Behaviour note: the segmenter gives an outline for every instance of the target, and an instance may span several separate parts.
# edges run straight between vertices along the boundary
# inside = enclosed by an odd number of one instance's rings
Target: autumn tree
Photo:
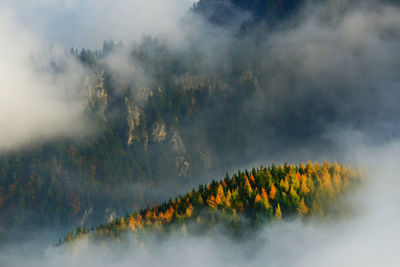
[[[279,202],[275,211],[275,218],[277,218],[279,220],[283,219],[282,218],[282,214],[281,209],[279,204]]]

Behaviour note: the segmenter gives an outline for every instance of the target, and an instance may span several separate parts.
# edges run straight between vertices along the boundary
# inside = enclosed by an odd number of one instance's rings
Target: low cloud
[[[18,21],[33,30],[38,31],[43,34],[45,38],[53,42],[60,43],[66,46],[90,49],[97,49],[101,48],[103,41],[111,39],[128,43],[139,40],[144,34],[149,35],[154,35],[172,33],[177,30],[179,20],[189,9],[194,1],[188,0],[181,0],[165,1],[159,0],[137,1],[122,0],[112,1],[103,0],[99,1],[93,0],[84,0],[80,1],[72,0],[54,0],[32,1],[28,0],[14,1],[7,0],[2,4],[18,12],[17,17]]]
[[[398,128],[400,109],[398,104],[400,84],[398,72],[400,68],[400,10],[396,7],[369,1],[355,8],[346,1],[327,1],[327,3],[310,6],[293,21],[291,26],[266,34],[259,46],[249,50],[246,41],[236,41],[229,30],[202,28],[202,34],[190,38],[205,41],[199,45],[204,65],[226,70],[234,69],[234,64],[229,60],[230,50],[219,44],[229,44],[233,39],[242,49],[241,61],[259,59],[259,68],[251,70],[259,75],[258,88],[254,95],[244,96],[244,105],[238,108],[244,116],[237,126],[240,135],[247,137],[245,155],[236,156],[243,166],[249,167],[250,160],[260,162],[285,160],[296,162],[301,160],[335,158],[340,161],[363,167],[367,179],[365,188],[354,194],[350,202],[354,210],[352,216],[327,222],[313,220],[306,222],[295,221],[266,226],[248,243],[236,243],[217,231],[213,237],[173,236],[161,243],[149,241],[144,247],[128,240],[128,249],[119,247],[105,247],[100,244],[88,245],[85,240],[79,241],[73,253],[69,250],[51,248],[25,257],[14,253],[14,247],[0,253],[0,264],[41,266],[46,265],[75,266],[129,266],[134,265],[147,266],[219,266],[223,265],[240,266],[396,266],[400,260],[395,237],[400,234],[397,226],[400,222],[398,188],[398,159],[400,155]],[[81,67],[70,61],[72,72],[65,70],[61,76],[44,74],[40,69],[46,69],[46,64],[39,66],[32,64],[30,51],[42,44],[14,20],[7,17],[2,19],[0,29],[5,41],[0,44],[0,54],[4,59],[0,64],[3,82],[2,93],[8,97],[0,99],[0,124],[2,128],[0,135],[0,149],[6,149],[42,139],[74,134],[81,121],[80,102],[63,90],[49,90],[73,84],[63,82],[79,80]],[[67,12],[58,18],[50,16],[42,24],[63,25],[61,42],[77,46],[97,47],[106,38],[135,40],[142,32],[153,34],[174,29],[179,12],[176,6],[154,1],[144,6],[121,0],[113,4],[103,1],[97,2],[66,1],[60,6],[54,1],[42,1],[35,5],[33,15],[40,14],[38,7],[60,12],[62,6],[74,14],[69,25],[63,19],[72,17]],[[123,60],[126,55],[111,55],[106,62],[121,75],[131,76],[132,64]],[[58,40],[56,32],[50,27],[42,32]],[[208,36],[209,31],[222,33],[213,39]],[[93,12],[87,12],[91,6],[97,6]],[[204,139],[204,147],[211,145]],[[152,10],[162,10],[159,15]],[[92,36],[82,38],[92,31]],[[104,18],[105,24],[97,25]],[[219,107],[220,112],[227,110]]]
[[[294,266],[298,267],[309,266],[396,266],[400,259],[395,236],[400,235],[398,225],[400,221],[399,197],[396,191],[399,185],[398,177],[399,169],[396,159],[400,157],[400,144],[396,142],[386,146],[374,147],[362,146],[355,148],[357,152],[350,157],[355,164],[364,168],[366,182],[362,188],[353,192],[348,198],[348,203],[353,211],[350,215],[339,218],[318,219],[316,218],[303,222],[297,220],[267,225],[246,241],[233,241],[217,229],[212,230],[210,235],[198,236],[179,231],[171,234],[165,240],[150,234],[144,243],[139,243],[131,234],[124,234],[122,243],[92,243],[82,239],[74,243],[72,247],[66,246],[48,249],[38,254],[32,253],[25,257],[16,257],[14,248],[12,254],[2,253],[0,262],[12,266],[26,265],[35,266],[72,266],[201,266]]]
[[[85,131],[83,124],[84,99],[79,91],[85,71],[79,63],[54,46],[51,48],[49,44],[30,32],[14,20],[13,14],[5,11],[0,14],[0,34],[2,38],[0,45],[0,55],[2,59],[0,63],[1,82],[0,89],[1,94],[0,103],[0,151],[10,150],[36,142],[55,138],[60,136],[69,137],[77,136],[77,132],[81,133]],[[56,69],[58,64],[60,68]]]

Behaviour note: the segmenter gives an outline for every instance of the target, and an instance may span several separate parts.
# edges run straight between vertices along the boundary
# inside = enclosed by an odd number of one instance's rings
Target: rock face
[[[152,131],[152,140],[157,143],[159,143],[163,142],[166,138],[166,126],[164,122],[160,123],[161,122],[156,122],[153,124]]]
[[[188,177],[190,173],[190,164],[186,157],[184,156],[179,156],[174,158],[176,168],[178,172],[178,175],[182,177]]]
[[[211,157],[209,151],[205,150],[203,151],[199,151],[200,157],[203,163],[205,168],[208,170],[210,170],[213,166],[212,167],[212,162]]]
[[[85,82],[85,87],[88,93],[88,98],[89,106],[92,110],[96,111],[104,117],[104,113],[108,105],[109,101],[109,97],[104,81],[105,81],[104,70],[97,75],[95,74],[88,76]]]
[[[175,155],[171,160],[172,160],[172,162],[175,166],[179,176],[184,177],[188,177],[190,174],[190,160],[186,154],[186,149],[181,137],[178,131],[174,130],[172,133],[171,139],[170,139],[169,143],[171,150]]]
[[[174,130],[171,137],[169,144],[173,152],[180,154],[184,154],[186,151],[184,144],[181,137],[178,132],[177,130]]]
[[[125,105],[127,129],[127,137],[126,142],[129,147],[135,144],[143,145],[147,152],[148,143],[159,144],[164,143],[169,148],[165,156],[171,168],[175,169],[177,175],[181,177],[188,178],[191,174],[191,156],[189,155],[178,129],[169,129],[165,121],[161,120],[152,123],[148,130],[144,111],[149,97],[153,96],[153,90],[146,87],[138,87],[130,90],[130,95],[123,98]],[[113,105],[106,87],[104,70],[88,76],[85,86],[88,93],[88,104],[90,109],[97,113],[107,122],[107,109],[112,109],[111,105]],[[200,76],[190,76],[186,75],[176,82],[181,84],[186,91],[195,86],[197,91],[206,88],[210,90],[216,86],[213,79],[205,79]],[[211,168],[211,162],[209,154],[206,152],[201,154],[201,158],[207,168]],[[157,89],[162,93],[162,88]],[[125,86],[121,84],[121,88]]]
[[[125,97],[125,102],[128,114],[127,118],[128,128],[129,128],[128,135],[128,142],[127,140],[128,145],[132,145],[135,141],[135,140],[139,140],[139,136],[135,135],[135,131],[140,124],[141,120],[144,115],[144,113],[142,109],[141,109],[136,105],[130,101],[129,101],[128,97]]]

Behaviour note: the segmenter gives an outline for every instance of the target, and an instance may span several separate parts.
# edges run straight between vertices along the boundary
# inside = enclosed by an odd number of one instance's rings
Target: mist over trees
[[[30,105],[26,101],[27,112],[19,112],[15,119],[23,121],[15,127],[9,115],[1,123],[11,129],[0,142],[0,247],[13,239],[23,238],[39,229],[55,226],[59,237],[77,227],[64,241],[89,237],[96,239],[119,238],[128,232],[149,231],[166,233],[178,226],[202,232],[222,223],[236,235],[248,227],[251,231],[269,222],[298,216],[302,218],[332,210],[326,208],[359,182],[359,174],[336,164],[297,166],[288,164],[239,172],[221,181],[210,181],[225,174],[263,164],[319,160],[348,159],[349,149],[358,142],[378,146],[398,139],[400,67],[400,12],[396,1],[349,1],[345,0],[307,1],[296,0],[242,1],[201,0],[190,6],[172,33],[145,36],[133,42],[106,40],[101,49],[68,47],[64,50],[29,56],[24,46],[19,47],[18,69],[31,68],[34,75],[19,75],[35,88],[44,85],[51,90],[37,94],[42,104]],[[41,106],[54,111],[53,116],[29,122],[29,113],[42,115]],[[1,33],[13,32],[13,28],[5,30]]]
[[[201,185],[197,189],[158,205],[116,218],[105,225],[101,224],[95,230],[78,227],[75,232],[68,233],[58,245],[80,240],[88,237],[95,242],[103,240],[124,240],[127,230],[139,235],[145,235],[147,231],[157,233],[161,235],[182,227],[191,233],[202,234],[206,233],[218,225],[226,228],[227,235],[236,239],[248,239],[253,232],[271,221],[298,217],[305,218],[312,216],[322,216],[335,213],[340,214],[345,214],[349,208],[343,202],[341,206],[337,203],[344,200],[346,193],[362,184],[360,173],[356,170],[349,169],[336,163],[332,165],[326,162],[322,166],[317,163],[308,162],[307,165],[293,166],[287,164],[283,166],[260,167],[251,171],[240,171],[231,178],[227,175],[222,181],[214,181],[205,186]]]

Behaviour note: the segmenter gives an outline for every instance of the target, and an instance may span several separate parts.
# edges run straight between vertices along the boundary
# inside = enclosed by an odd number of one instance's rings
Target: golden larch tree
[[[279,220],[283,219],[282,218],[282,214],[281,209],[279,204],[279,202],[275,211],[275,218],[277,218]]]
[[[215,199],[214,195],[211,195],[207,200],[207,202],[208,206],[212,208],[212,209],[216,209],[217,208],[216,197]]]
[[[280,187],[283,188],[287,193],[289,190],[289,186],[290,188],[288,176],[286,176],[284,180],[283,178],[280,182]]]
[[[120,226],[121,230],[124,230],[126,226],[125,219],[125,218],[123,215],[120,220]]]
[[[304,175],[302,175],[301,178],[300,192],[303,194],[307,194],[311,191],[310,190],[307,185],[307,180],[308,178]]]
[[[252,186],[253,185],[254,186],[256,184],[255,177],[254,178],[253,173],[250,173],[249,180]]]
[[[304,201],[304,199],[303,197],[299,203],[299,208],[298,206],[297,210],[300,216],[305,216],[309,211],[309,210]]]
[[[268,199],[268,196],[266,191],[263,187],[261,190],[261,195],[263,199]]]
[[[270,199],[274,200],[276,195],[277,190],[274,184],[272,183],[270,192],[269,197]]]
[[[229,189],[226,196],[226,207],[231,207],[231,200],[232,194],[230,189]]]
[[[245,187],[248,194],[250,194],[254,191],[253,190],[251,186],[248,178],[247,175],[244,176],[245,180]]]

